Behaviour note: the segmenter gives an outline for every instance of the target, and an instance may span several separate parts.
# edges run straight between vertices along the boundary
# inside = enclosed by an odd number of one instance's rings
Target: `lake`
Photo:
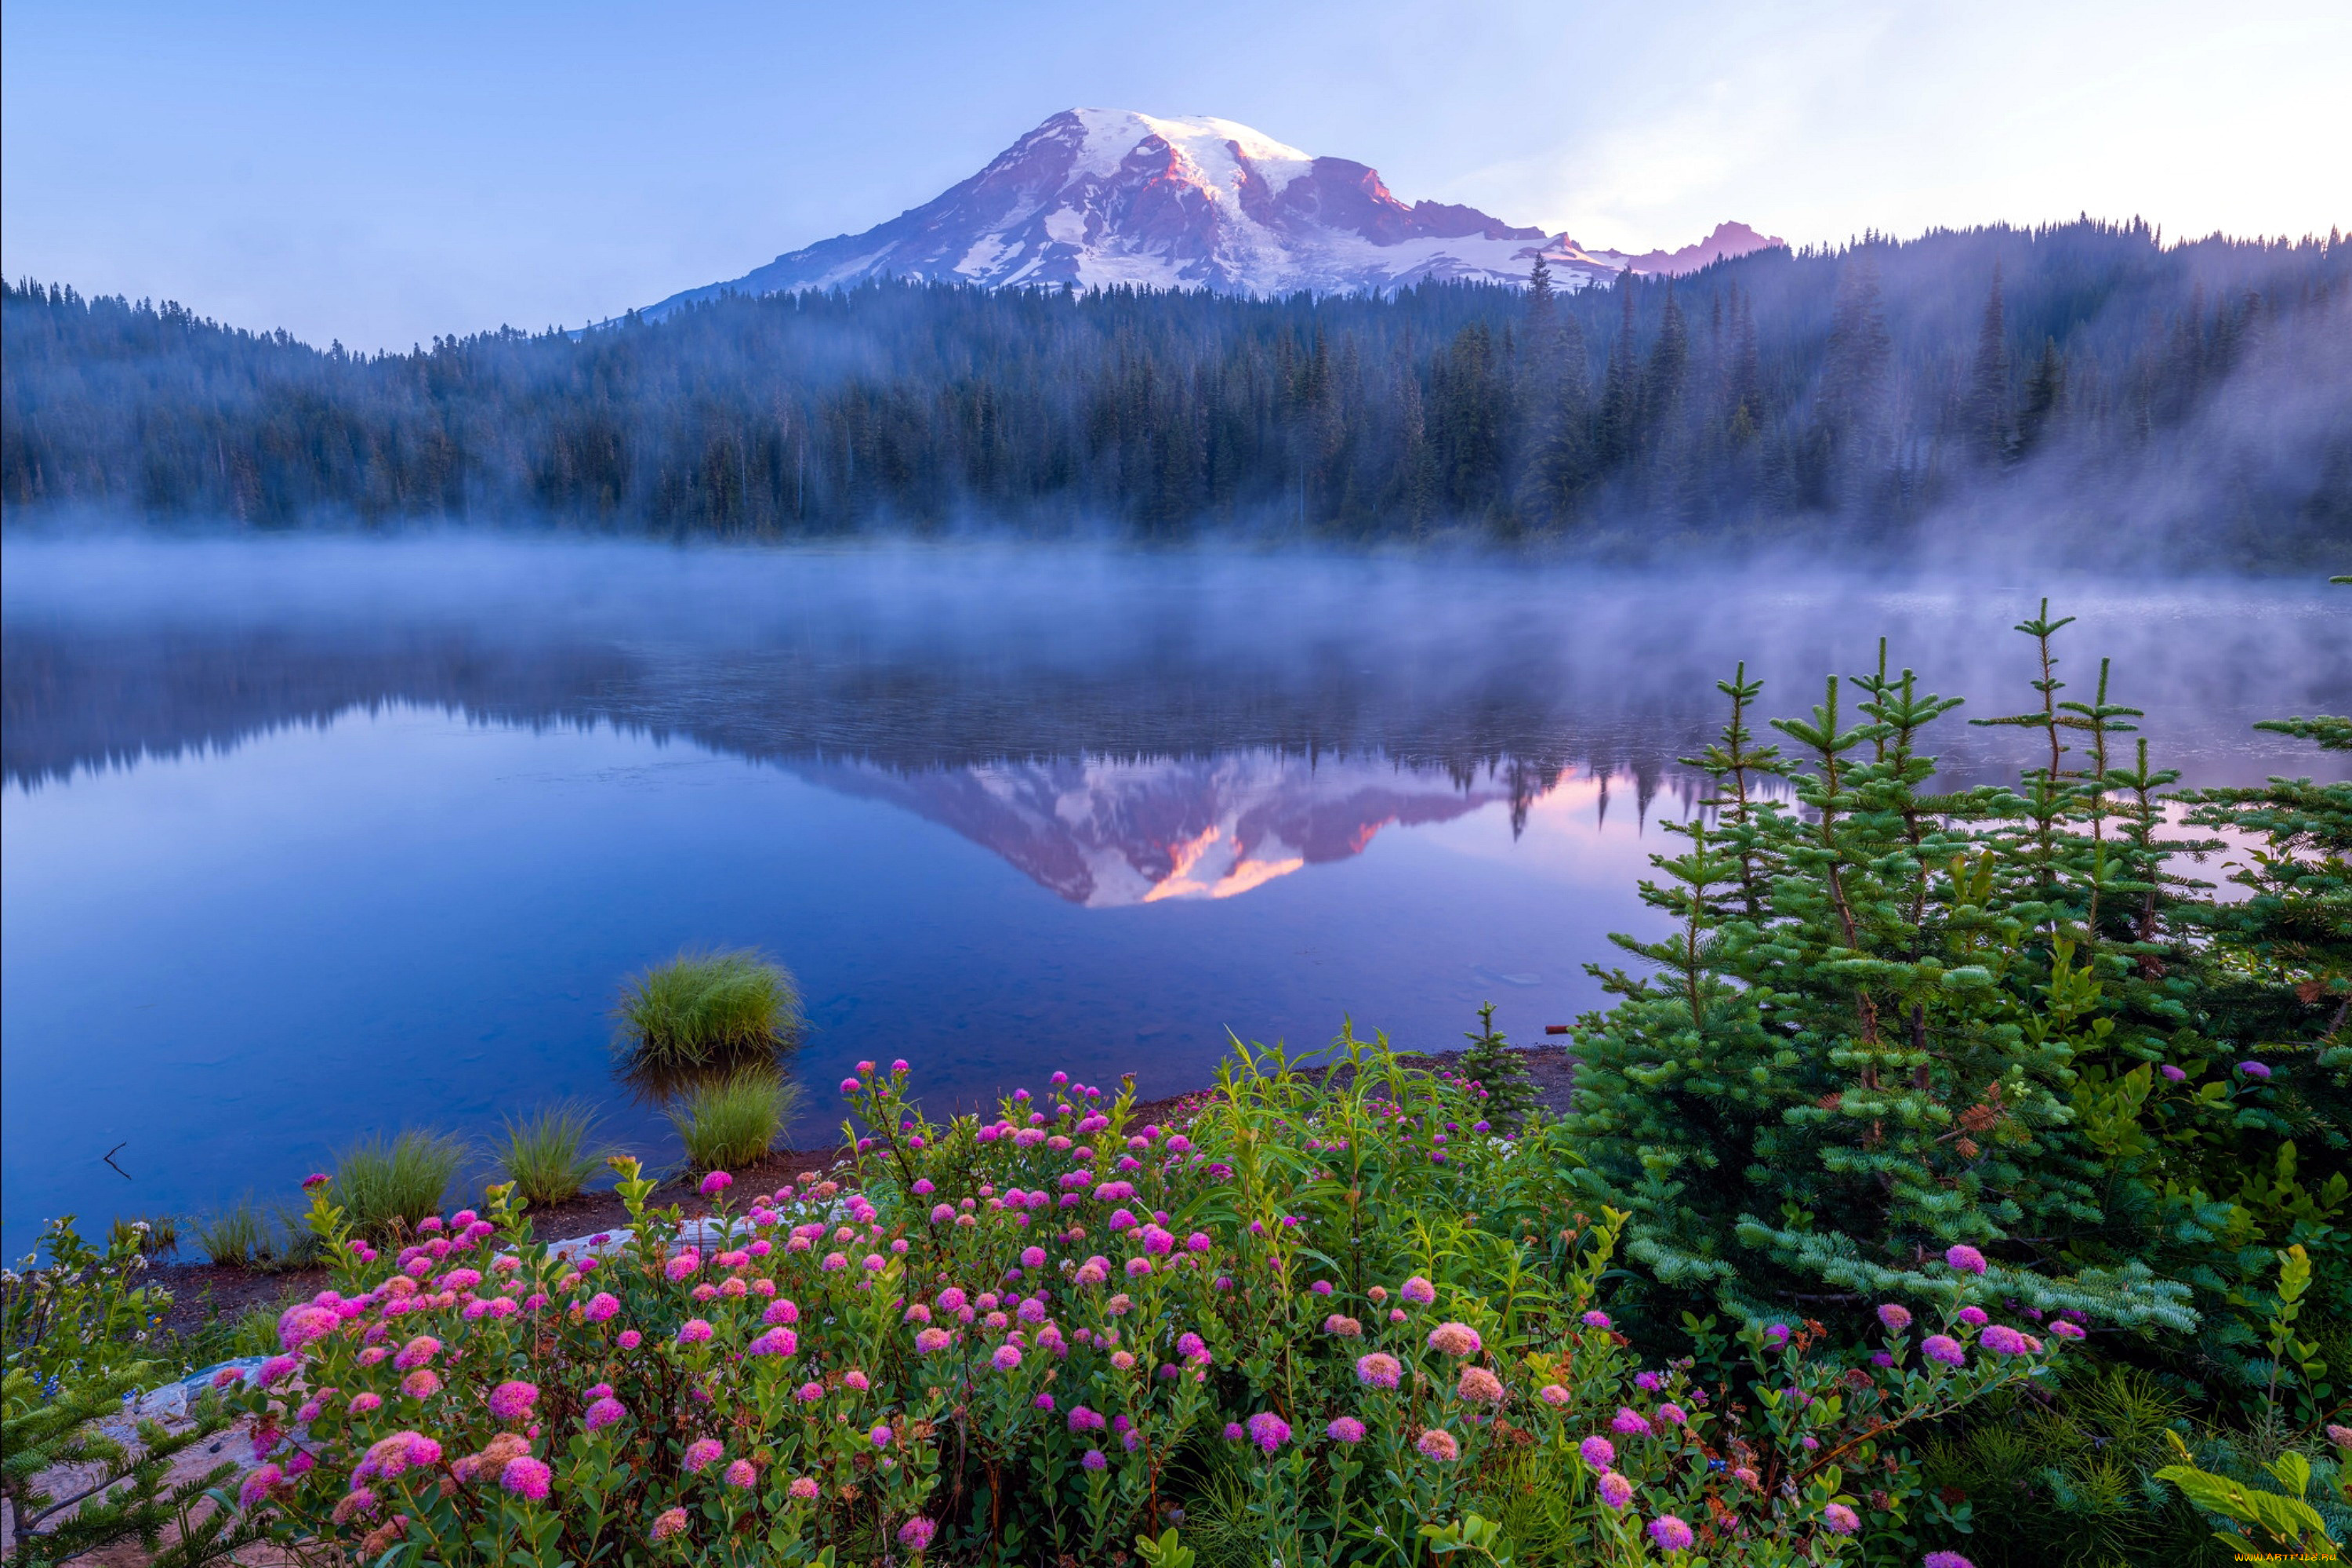
[[[0,731],[0,1190],[12,1257],[52,1214],[193,1213],[251,1192],[275,1202],[353,1137],[419,1124],[485,1135],[508,1113],[574,1095],[599,1102],[614,1138],[656,1162],[676,1156],[667,1123],[613,1075],[610,1012],[624,976],[689,946],[761,947],[798,975],[811,1026],[794,1069],[814,1086],[797,1138],[825,1137],[835,1081],[856,1058],[908,1057],[935,1112],[1066,1069],[1161,1095],[1207,1084],[1228,1038],[1319,1046],[1348,1018],[1407,1047],[1455,1046],[1484,1000],[1519,1041],[1596,1005],[1608,931],[1651,929],[1633,885],[1700,790],[1681,764],[1722,717],[1711,683],[1745,658],[1778,713],[1819,700],[1822,676],[1874,665],[1877,641],[1982,717],[2031,704],[2032,644],[2008,628],[2051,594],[2074,697],[2111,654],[2116,699],[2145,707],[2156,756],[2196,784],[2343,773],[2347,762],[2248,728],[2256,718],[2343,708],[2352,687],[2352,593],[2296,582],[1903,581],[1828,574],[1631,574],[1516,562],[983,546],[760,550],[488,537],[68,538],[16,534],[0,546],[5,723]],[[1940,725],[1953,777],[2012,778],[2031,739]]]

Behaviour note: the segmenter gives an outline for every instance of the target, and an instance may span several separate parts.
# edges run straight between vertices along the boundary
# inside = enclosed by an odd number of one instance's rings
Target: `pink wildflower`
[[[549,1495],[551,1479],[551,1468],[542,1461],[526,1455],[510,1459],[500,1472],[500,1484],[505,1490],[530,1500],[544,1500]]]
[[[626,1413],[625,1406],[614,1397],[606,1396],[596,1399],[584,1414],[583,1424],[588,1432],[595,1432],[615,1424],[624,1418]]]
[[[1597,1488],[1601,1500],[1607,1506],[1614,1510],[1622,1510],[1630,1504],[1635,1489],[1633,1484],[1627,1478],[1611,1469],[1600,1478]]]
[[[1669,1514],[1657,1517],[1647,1526],[1647,1532],[1662,1550],[1678,1552],[1689,1549],[1695,1541],[1695,1533],[1690,1525],[1676,1516]]]
[[[1449,1355],[1465,1358],[1477,1354],[1482,1347],[1482,1341],[1476,1331],[1465,1324],[1449,1321],[1440,1325],[1430,1332],[1427,1342],[1430,1348]]]
[[[749,1458],[738,1458],[730,1465],[725,1473],[725,1480],[729,1485],[740,1489],[749,1489],[756,1484],[757,1473],[755,1467]]]
[[[1415,1447],[1424,1457],[1438,1462],[1451,1462],[1459,1458],[1459,1445],[1452,1434],[1443,1427],[1431,1427],[1424,1431],[1416,1441]]]
[[[528,1416],[540,1391],[536,1386],[526,1382],[511,1380],[500,1384],[491,1392],[487,1402],[489,1412],[498,1420],[509,1423],[519,1421]]]
[[[1266,1455],[1271,1456],[1291,1438],[1292,1430],[1288,1424],[1272,1413],[1260,1413],[1250,1417],[1246,1425],[1250,1437]]]
[[[1327,1427],[1327,1434],[1332,1440],[1344,1444],[1352,1445],[1363,1441],[1366,1436],[1366,1428],[1361,1421],[1354,1417],[1343,1415],[1333,1420]]]
[[[657,1542],[682,1533],[688,1528],[688,1517],[684,1507],[673,1507],[657,1516],[651,1529],[651,1539]]]
[[[1948,1335],[1938,1333],[1927,1336],[1922,1342],[1922,1352],[1928,1359],[1956,1367],[1965,1366],[1967,1354],[1957,1340]]]
[[[1638,1412],[1627,1406],[1621,1406],[1611,1423],[1612,1429],[1624,1436],[1652,1436],[1653,1429],[1648,1420]]]
[[[699,1473],[719,1459],[724,1452],[723,1445],[718,1440],[707,1437],[695,1440],[688,1446],[681,1461],[684,1468],[690,1473]]]
[[[1356,1373],[1360,1382],[1367,1386],[1384,1389],[1394,1389],[1399,1386],[1402,1372],[1401,1363],[1393,1356],[1381,1352],[1372,1352],[1359,1358],[1356,1363]]]
[[[1976,1247],[1964,1244],[1956,1244],[1948,1249],[1944,1256],[1945,1263],[1954,1270],[1981,1276],[1987,1272],[1988,1263],[1982,1253]]]
[[[1499,1405],[1505,1398],[1505,1387],[1494,1373],[1482,1367],[1471,1365],[1464,1368],[1457,1383],[1456,1393],[1464,1400]]]
[[[1399,1293],[1405,1301],[1417,1305],[1428,1305],[1433,1303],[1435,1297],[1434,1286],[1427,1279],[1416,1275],[1408,1279],[1400,1289]]]
[[[712,1327],[707,1321],[697,1318],[686,1321],[677,1331],[677,1341],[680,1345],[705,1342],[711,1339],[713,1332]]]
[[[898,1541],[912,1552],[920,1552],[927,1548],[934,1537],[936,1527],[931,1520],[919,1516],[908,1521],[897,1532]]]
[[[716,1196],[733,1184],[733,1178],[729,1173],[719,1170],[714,1170],[705,1176],[699,1187],[700,1194],[707,1197]]]
[[[800,1477],[793,1479],[790,1484],[788,1489],[790,1495],[796,1500],[805,1501],[815,1500],[820,1494],[819,1485],[814,1479],[807,1477]]]
[[[1612,1465],[1616,1456],[1614,1446],[1606,1438],[1595,1436],[1584,1438],[1579,1445],[1579,1452],[1583,1460],[1594,1469],[1606,1470]]]
[[[422,1400],[431,1397],[442,1388],[442,1379],[430,1369],[421,1368],[409,1373],[401,1383],[401,1392],[408,1397]]]
[[[1885,1329],[1894,1331],[1900,1331],[1907,1328],[1914,1319],[1908,1309],[1897,1303],[1889,1302],[1878,1307],[1876,1315]]]
[[[583,1309],[583,1315],[587,1321],[600,1323],[607,1321],[618,1313],[621,1305],[612,1294],[601,1291],[594,1294]]]
[[[998,1346],[991,1357],[991,1363],[997,1370],[1009,1373],[1022,1365],[1023,1357],[1020,1350],[1009,1342]]]
[[[1855,1510],[1847,1505],[1832,1502],[1823,1508],[1823,1523],[1832,1533],[1843,1536],[1855,1533],[1859,1528],[1859,1517]]]

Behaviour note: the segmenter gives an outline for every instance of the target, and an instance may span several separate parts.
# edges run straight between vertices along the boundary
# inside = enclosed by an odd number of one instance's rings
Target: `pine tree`
[[[2006,460],[2011,454],[2011,426],[2008,354],[2000,267],[1996,261],[1991,286],[1980,324],[1966,406],[1966,441],[1972,458],[1981,466],[1995,466]]]
[[[2047,337],[2029,379],[2018,423],[2017,451],[2021,459],[2040,447],[2047,438],[2053,425],[2063,416],[2066,395],[2066,364],[2054,339]]]
[[[1485,1120],[1494,1131],[1507,1134],[1520,1130],[1538,1100],[1521,1056],[1492,1025],[1493,1003],[1479,1007],[1480,1029],[1465,1035],[1470,1045],[1458,1064],[1457,1076],[1477,1086],[1484,1097]]]

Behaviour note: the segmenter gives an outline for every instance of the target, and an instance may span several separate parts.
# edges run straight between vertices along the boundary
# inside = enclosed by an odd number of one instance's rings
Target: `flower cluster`
[[[377,1249],[351,1237],[322,1190],[311,1210],[335,1282],[280,1319],[282,1354],[241,1394],[276,1448],[240,1495],[288,1531],[374,1556],[404,1541],[422,1560],[476,1563],[486,1541],[525,1561],[724,1560],[748,1539],[776,1557],[988,1559],[1017,1552],[1087,1561],[1174,1523],[1200,1467],[1178,1458],[1223,1435],[1281,1530],[1398,1540],[1538,1476],[1559,1487],[1578,1537],[1623,1558],[1793,1540],[1823,1563],[1901,1510],[1842,1490],[1882,1432],[2033,1373],[2046,1347],[2021,1330],[1954,1315],[1916,1343],[1908,1309],[1885,1305],[1879,1363],[1827,1353],[1813,1326],[1752,1325],[1754,1416],[1682,1365],[1643,1368],[1595,1300],[1623,1215],[1577,1210],[1539,1117],[1511,1142],[1475,1137],[1433,1146],[1431,1131],[1474,1122],[1470,1090],[1359,1049],[1358,1088],[1307,1088],[1285,1068],[1246,1063],[1182,1127],[1138,1121],[1130,1085],[1109,1091],[1056,1073],[1042,1096],[1017,1089],[991,1115],[935,1125],[906,1099],[907,1064],[863,1064],[843,1089],[867,1131],[854,1159],[740,1199],[734,1176],[706,1176],[707,1220],[646,1206],[654,1184],[619,1161],[632,1229],[572,1250],[540,1242],[507,1191]],[[1549,1233],[1477,1218],[1504,1181],[1559,1223]],[[1300,1537],[1273,1543],[1285,1560],[1343,1556],[1358,1546]]]

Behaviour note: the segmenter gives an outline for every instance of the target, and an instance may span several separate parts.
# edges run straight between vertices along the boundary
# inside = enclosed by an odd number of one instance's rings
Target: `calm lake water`
[[[12,1255],[47,1215],[196,1211],[252,1191],[274,1202],[352,1137],[420,1124],[485,1135],[503,1114],[570,1095],[599,1101],[616,1138],[656,1161],[676,1153],[666,1123],[612,1075],[609,1012],[624,975],[690,945],[764,947],[798,974],[813,1026],[795,1069],[817,1088],[798,1134],[821,1139],[847,1063],[907,1056],[940,1110],[1061,1068],[1160,1094],[1203,1085],[1234,1035],[1319,1045],[1347,1018],[1411,1047],[1454,1045],[1484,1000],[1517,1040],[1594,1005],[1607,931],[1647,927],[1633,885],[1694,793],[1682,756],[1721,718],[1711,683],[1744,658],[1780,712],[1818,700],[1822,675],[1874,662],[1876,639],[1981,716],[2025,706],[2032,645],[2008,629],[2045,591],[2080,618],[2061,645],[2081,695],[2111,654],[2118,699],[2146,706],[2158,756],[2199,783],[2345,766],[2248,727],[2255,718],[2343,708],[2352,687],[2352,594],[2297,584],[1849,583],[1832,578],[1631,575],[1507,563],[965,547],[776,552],[472,539],[69,542],[13,536],[0,551],[5,725],[0,731],[0,1191]],[[2021,737],[1945,725],[1956,776],[2012,777]]]

